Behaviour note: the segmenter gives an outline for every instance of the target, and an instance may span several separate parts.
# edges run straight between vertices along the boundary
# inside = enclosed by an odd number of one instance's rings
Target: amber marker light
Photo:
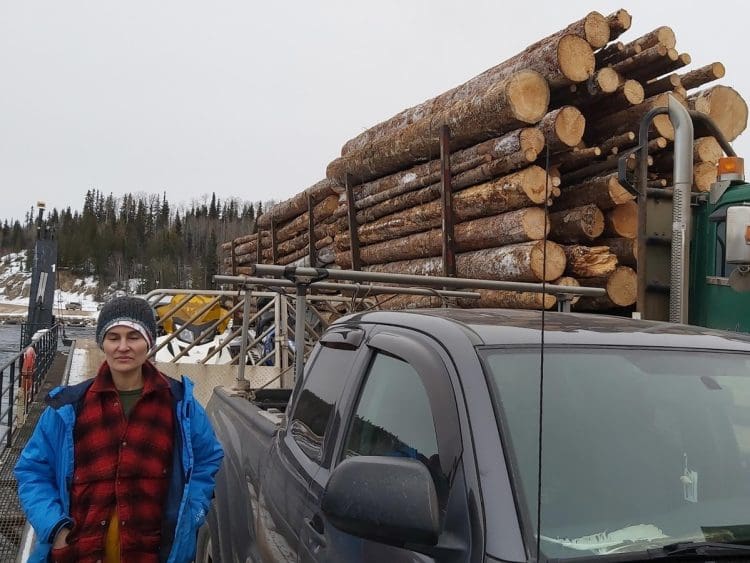
[[[718,165],[717,176],[719,180],[744,180],[744,159],[740,157],[723,157],[719,159]]]

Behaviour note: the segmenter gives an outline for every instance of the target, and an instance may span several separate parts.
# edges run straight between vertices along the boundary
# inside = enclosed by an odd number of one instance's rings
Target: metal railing
[[[295,295],[274,291],[157,289],[144,296],[154,309],[159,303],[164,304],[156,324],[161,327],[181,312],[192,297],[206,298],[206,303],[186,320],[181,321],[181,326],[190,325],[218,304],[224,308],[224,313],[192,338],[192,342],[183,341],[176,347],[170,345],[180,338],[180,329],[159,337],[151,355],[155,359],[161,350],[168,349],[173,352],[167,360],[162,353],[159,361],[177,362],[188,361],[185,356],[216,332],[216,327],[231,317],[232,322],[228,329],[213,340],[213,344],[205,354],[196,361],[201,364],[224,363],[238,365],[243,354],[241,344],[244,325],[246,331],[244,358],[244,365],[261,365],[278,367],[283,373],[294,364],[296,345],[293,341],[295,310]],[[305,319],[304,353],[308,355],[314,343],[332,319],[352,311],[354,306],[351,296],[333,295],[314,295],[309,297],[311,303]],[[165,303],[167,299],[176,296],[182,297],[175,304]],[[248,298],[248,308],[244,306]],[[268,338],[272,334],[270,345]]]
[[[15,356],[0,368],[0,448],[4,446],[10,447],[17,426],[23,419],[28,412],[29,405],[41,387],[42,382],[54,359],[57,351],[59,326],[55,324],[50,328],[45,328],[29,333],[28,341],[36,354],[33,372],[27,377],[22,373],[24,354],[28,346],[19,351]],[[26,335],[32,327],[25,324],[22,328],[22,334]],[[21,412],[15,411],[17,407]]]

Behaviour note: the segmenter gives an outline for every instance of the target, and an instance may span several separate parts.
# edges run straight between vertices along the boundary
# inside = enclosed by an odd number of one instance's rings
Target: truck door
[[[302,518],[309,484],[312,477],[319,469],[334,414],[334,407],[341,393],[356,355],[355,349],[320,348],[310,365],[290,407],[288,420],[275,439],[270,452],[268,465],[263,476],[258,506],[257,525],[258,550],[264,563],[297,562],[298,532],[302,524]]]
[[[341,430],[330,468],[322,467],[314,477],[310,489],[310,504],[304,518],[300,538],[300,561],[306,563],[351,561],[392,562],[470,561],[471,550],[470,511],[461,462],[462,449],[456,401],[447,368],[437,345],[424,335],[389,327],[378,332],[367,342],[369,355],[360,374],[342,399]],[[328,479],[338,463],[352,456],[388,456],[412,458],[421,461],[428,469],[434,483],[441,512],[442,532],[438,544],[430,549],[413,548],[360,538],[337,529],[326,517],[320,506]]]

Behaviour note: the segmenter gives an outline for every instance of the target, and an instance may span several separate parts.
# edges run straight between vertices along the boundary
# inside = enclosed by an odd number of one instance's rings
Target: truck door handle
[[[321,547],[325,547],[326,541],[325,542],[324,531],[325,529],[323,521],[318,513],[311,518],[307,518],[304,520],[305,524],[311,532],[311,537],[312,541]]]

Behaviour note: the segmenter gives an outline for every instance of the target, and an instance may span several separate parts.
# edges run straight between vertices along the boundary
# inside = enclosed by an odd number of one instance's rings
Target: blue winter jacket
[[[19,486],[19,497],[24,510],[36,534],[36,546],[28,562],[41,563],[48,561],[53,536],[63,525],[72,523],[69,510],[69,493],[73,475],[74,463],[73,431],[77,414],[80,410],[83,396],[94,380],[90,379],[76,385],[54,388],[47,397],[48,406],[43,413],[14,470]],[[214,434],[204,410],[193,396],[193,383],[184,376],[180,382],[169,378],[176,417],[173,465],[162,530],[161,561],[171,563],[187,563],[195,558],[197,531],[204,521],[213,496],[215,477],[223,457],[223,451]]]

